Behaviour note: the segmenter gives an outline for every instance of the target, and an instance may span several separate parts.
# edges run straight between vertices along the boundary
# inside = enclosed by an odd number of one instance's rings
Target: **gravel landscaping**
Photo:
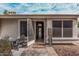
[[[54,45],[52,46],[56,52],[59,56],[79,56],[79,46],[78,45],[70,44],[72,45],[67,44],[69,45],[65,44],[67,45],[59,44],[61,45],[57,44],[59,45]]]

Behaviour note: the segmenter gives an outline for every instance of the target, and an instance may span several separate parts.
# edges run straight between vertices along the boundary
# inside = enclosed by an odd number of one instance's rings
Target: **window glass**
[[[20,24],[20,35],[23,35],[27,36],[27,21],[21,21]]]
[[[62,21],[53,21],[52,26],[53,24],[53,37],[62,37]]]
[[[72,37],[73,32],[72,34],[72,28],[63,28],[63,37]]]
[[[72,21],[63,21],[63,37],[72,37],[72,33],[73,35],[72,30]]]
[[[53,37],[62,37],[62,29],[60,28],[53,28]]]
[[[72,28],[72,21],[63,21],[63,28]]]
[[[53,21],[53,27],[62,27],[62,21]]]

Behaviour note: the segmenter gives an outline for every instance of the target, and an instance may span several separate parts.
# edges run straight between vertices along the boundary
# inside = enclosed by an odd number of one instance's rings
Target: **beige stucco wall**
[[[1,22],[1,37],[8,36],[15,38],[18,36],[18,19],[2,19]]]
[[[19,29],[18,25],[19,27],[18,21],[22,19],[14,19],[16,18],[12,19],[8,18],[10,19],[1,19],[1,30],[0,28],[1,32],[0,30],[1,34],[0,36],[2,37],[7,36],[9,36],[15,38],[16,38],[20,35],[18,35],[19,31],[18,27]],[[73,31],[73,36],[74,38],[77,37],[77,33],[76,28],[77,30],[76,26],[78,25],[74,25],[77,23],[77,20],[73,20],[73,26],[74,24],[73,28],[74,26]],[[45,29],[52,28],[52,20],[54,19],[47,19],[47,28]],[[48,30],[45,31],[47,31],[46,34],[46,41],[48,41]]]

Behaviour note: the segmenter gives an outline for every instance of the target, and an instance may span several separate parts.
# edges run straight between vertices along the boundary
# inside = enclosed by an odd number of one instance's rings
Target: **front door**
[[[36,24],[36,41],[40,42],[44,42],[44,22],[42,21],[37,21]]]

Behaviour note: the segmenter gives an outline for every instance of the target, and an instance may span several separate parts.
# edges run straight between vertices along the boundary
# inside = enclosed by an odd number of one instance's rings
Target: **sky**
[[[79,14],[79,4],[75,3],[0,3],[0,14],[3,14],[4,10],[11,10],[16,11],[16,14]]]

